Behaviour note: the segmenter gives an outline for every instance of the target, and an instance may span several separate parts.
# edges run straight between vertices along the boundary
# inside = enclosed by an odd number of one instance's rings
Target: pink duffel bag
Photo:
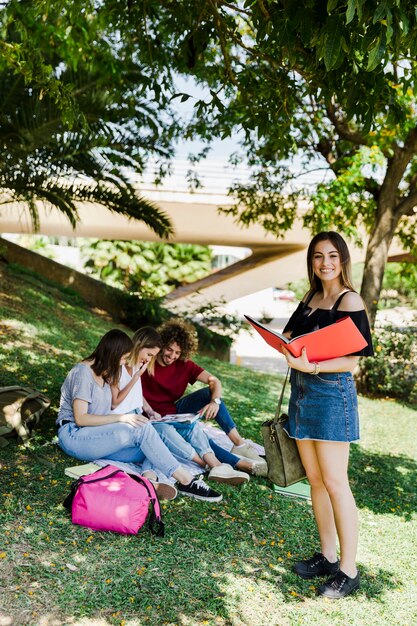
[[[154,535],[164,536],[164,525],[162,521],[159,501],[152,483],[144,477],[129,474],[112,465],[108,465],[91,474],[81,477],[72,485],[71,492],[64,502],[64,506],[70,510],[73,523],[100,531],[111,531],[123,534],[136,534],[148,519],[148,527]]]

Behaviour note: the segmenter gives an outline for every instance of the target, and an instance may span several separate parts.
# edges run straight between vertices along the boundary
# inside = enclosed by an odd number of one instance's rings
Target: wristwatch
[[[219,398],[213,398],[212,401],[218,405],[222,404],[221,403],[221,399]]]

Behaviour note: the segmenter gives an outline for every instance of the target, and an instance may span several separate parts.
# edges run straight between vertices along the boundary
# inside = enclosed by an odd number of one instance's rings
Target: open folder
[[[347,316],[328,326],[297,337],[292,339],[288,339],[278,332],[260,323],[249,316],[245,315],[245,317],[248,321],[270,346],[281,352],[282,345],[296,358],[300,356],[303,348],[305,347],[309,361],[321,361],[351,354],[361,350],[368,345],[365,339],[353,321],[351,317]]]

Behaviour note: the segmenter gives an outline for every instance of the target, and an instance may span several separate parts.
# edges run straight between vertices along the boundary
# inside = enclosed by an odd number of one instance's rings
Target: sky
[[[210,150],[206,158],[201,161],[196,165],[191,165],[188,160],[189,154],[198,154],[207,144],[199,140],[179,142],[176,147],[176,156],[173,163],[173,175],[164,182],[164,188],[184,191],[188,191],[187,172],[192,169],[196,171],[203,185],[202,192],[226,194],[232,183],[237,181],[242,182],[247,181],[250,176],[250,170],[244,163],[237,168],[230,165],[229,158],[235,152],[242,150],[239,144],[239,133],[237,132],[231,137],[223,140],[215,139],[210,144]],[[181,97],[174,100],[177,112],[183,117],[186,123],[191,119],[195,102],[201,99],[208,99],[212,96],[191,78],[176,76],[177,92],[192,95],[186,102],[181,102]],[[310,166],[314,171],[300,178],[299,185],[307,186],[322,181],[324,176],[322,162],[318,161]],[[288,166],[298,173],[301,168],[301,159],[296,159]],[[153,167],[151,163],[145,177],[146,183],[151,184],[153,176]]]

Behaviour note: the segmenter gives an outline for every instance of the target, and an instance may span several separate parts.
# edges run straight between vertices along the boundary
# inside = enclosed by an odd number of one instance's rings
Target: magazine
[[[278,332],[264,325],[247,315],[245,317],[248,321],[270,346],[281,352],[284,345],[295,358],[299,357],[303,348],[306,348],[309,361],[321,361],[351,354],[361,350],[367,346],[367,342],[349,315],[330,325],[303,335],[290,339]]]
[[[176,423],[191,424],[195,422],[201,418],[201,414],[189,413],[182,413],[180,414],[168,414],[161,418],[153,421],[168,423]]]

